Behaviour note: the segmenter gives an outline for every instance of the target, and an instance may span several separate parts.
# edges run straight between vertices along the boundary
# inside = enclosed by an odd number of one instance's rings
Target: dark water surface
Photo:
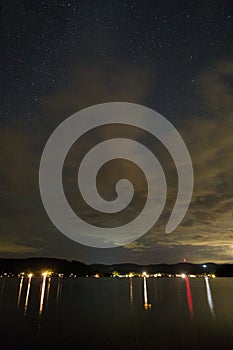
[[[52,277],[43,282],[42,278],[9,278],[5,277],[0,279],[0,349],[110,349],[171,349],[175,350],[206,349],[217,349],[228,350],[233,349],[233,278],[195,278],[142,278],[108,279],[60,278]]]

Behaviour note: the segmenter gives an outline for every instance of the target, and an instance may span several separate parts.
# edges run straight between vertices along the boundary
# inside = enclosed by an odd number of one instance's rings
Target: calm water
[[[3,277],[0,281],[0,349],[7,349],[109,349],[172,349],[176,350],[205,349],[233,349],[233,279],[229,278],[204,279],[153,278],[115,279],[61,279],[53,277],[43,282],[41,278],[24,279]]]

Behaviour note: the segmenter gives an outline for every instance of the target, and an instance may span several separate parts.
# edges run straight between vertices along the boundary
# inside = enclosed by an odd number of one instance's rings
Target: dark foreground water
[[[233,279],[228,278],[204,279],[206,278],[190,279],[169,278],[85,279],[80,278],[74,279],[48,278],[43,282],[41,278],[24,279],[3,277],[0,281],[0,349],[104,349],[145,349],[200,350],[215,349],[228,350],[233,349]]]

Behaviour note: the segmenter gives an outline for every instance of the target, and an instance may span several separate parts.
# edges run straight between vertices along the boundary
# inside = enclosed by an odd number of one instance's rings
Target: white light
[[[46,280],[48,273],[47,271],[46,271],[42,273],[43,278],[41,290],[40,303],[39,314],[42,314],[44,301],[45,292]]]
[[[212,297],[210,286],[208,278],[209,277],[205,277],[206,287],[207,294],[207,298],[209,306],[211,312],[213,317],[215,317],[214,307]]]

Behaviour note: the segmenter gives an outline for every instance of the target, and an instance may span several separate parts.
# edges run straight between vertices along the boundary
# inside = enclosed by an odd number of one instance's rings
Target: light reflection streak
[[[188,277],[185,278],[186,282],[186,288],[187,298],[189,310],[191,316],[193,317],[194,313],[193,310],[193,306],[192,297],[190,284],[189,279]]]
[[[24,277],[22,276],[21,275],[19,287],[18,298],[17,303],[17,307],[19,307],[21,298],[22,291],[23,281]]]
[[[208,304],[212,315],[215,319],[215,314],[213,302],[212,295],[211,291],[208,277],[205,277],[205,281],[206,287],[207,296]]]
[[[29,274],[28,277],[28,282],[26,296],[24,310],[24,315],[26,315],[28,304],[30,290],[31,282],[32,274]]]
[[[48,305],[49,293],[50,289],[51,277],[49,277],[48,280],[47,286],[46,301],[46,309]]]
[[[143,277],[144,281],[144,308],[147,309],[151,309],[151,304],[149,304],[148,300],[147,285],[147,278],[145,277]]]
[[[131,306],[133,303],[133,290],[132,281],[132,277],[130,277],[130,300]]]
[[[44,300],[45,292],[46,280],[47,274],[46,272],[42,274],[43,276],[41,291],[40,301],[39,314],[41,315],[43,310]]]
[[[56,302],[58,303],[60,300],[62,288],[62,284],[61,279],[59,276],[58,278],[57,290],[56,297]]]
[[[4,293],[5,285],[5,278],[3,278],[2,281],[1,295],[1,300],[2,298]]]

